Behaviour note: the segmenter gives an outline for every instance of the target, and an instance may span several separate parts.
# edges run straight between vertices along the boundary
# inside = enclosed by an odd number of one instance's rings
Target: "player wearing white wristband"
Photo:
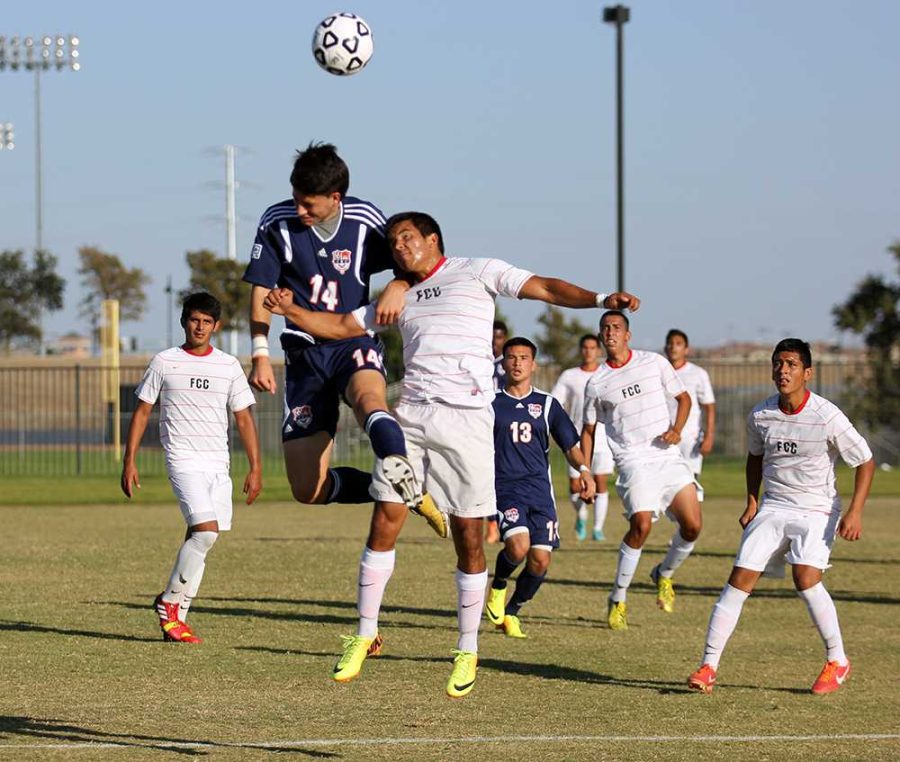
[[[861,538],[862,514],[875,469],[870,448],[846,417],[833,403],[807,390],[813,372],[810,345],[799,339],[787,338],[777,344],[772,356],[772,377],[779,393],[756,405],[748,418],[747,506],[739,521],[744,530],[731,575],[711,613],[701,667],[688,678],[688,687],[709,694],[715,685],[720,657],[737,624],[744,603],[770,562],[785,560],[792,565],[793,580],[826,647],[826,664],[811,689],[814,694],[830,693],[838,689],[850,673],[834,602],[822,583],[823,571],[829,567],[830,552],[836,533],[849,542]],[[856,469],[854,489],[848,511],[841,517],[841,504],[836,485],[835,464],[838,453],[847,464]],[[762,483],[766,485],[760,502],[759,491]]]

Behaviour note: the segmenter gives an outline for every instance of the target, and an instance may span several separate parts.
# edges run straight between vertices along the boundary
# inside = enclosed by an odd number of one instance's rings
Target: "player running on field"
[[[385,226],[396,263],[416,281],[407,295],[398,323],[403,342],[405,371],[401,399],[394,413],[403,427],[412,464],[439,506],[448,511],[457,558],[458,642],[447,693],[456,698],[471,692],[476,676],[478,632],[487,584],[483,539],[483,518],[495,510],[491,330],[497,295],[534,299],[566,307],[586,308],[600,304],[637,308],[640,300],[629,294],[600,295],[557,279],[540,277],[496,259],[445,258],[443,242],[437,222],[425,213],[411,212],[393,216]],[[344,682],[357,676],[367,655],[377,655],[382,644],[377,625],[383,594],[394,567],[396,541],[406,517],[396,493],[385,480],[380,460],[374,472],[373,495],[377,500],[367,543],[360,563],[358,592],[359,628],[356,636],[346,636],[344,651],[333,671],[334,680]],[[293,305],[289,289],[270,292],[265,304],[274,311],[285,313],[291,322],[311,334],[334,339],[356,336],[377,328],[374,304],[343,316],[308,311]]]
[[[618,474],[616,486],[630,526],[620,546],[615,582],[608,603],[608,625],[613,630],[627,630],[626,594],[639,562],[642,548],[653,524],[663,512],[678,525],[665,559],[650,572],[657,587],[657,605],[668,614],[674,610],[673,574],[689,555],[701,530],[701,514],[694,479],[678,448],[681,432],[690,410],[690,397],[669,363],[660,354],[629,349],[630,334],[628,318],[618,310],[604,313],[600,321],[600,337],[607,354],[607,360],[588,381],[585,397],[582,449],[586,453],[593,452],[595,424],[604,423]],[[668,399],[676,399],[678,407],[676,419],[670,422],[667,405]]]
[[[688,360],[690,349],[687,335],[679,329],[670,329],[666,335],[665,353],[691,397],[691,407],[688,419],[683,429],[680,447],[682,454],[693,472],[698,483],[698,499],[703,502],[703,491],[699,484],[699,479],[702,469],[703,458],[713,450],[716,411],[715,399],[708,372]],[[678,407],[670,400],[669,409],[673,422]]]
[[[516,337],[507,341],[503,349],[506,386],[493,400],[494,421],[495,489],[497,500],[497,515],[504,546],[497,556],[492,584],[486,607],[488,619],[510,637],[525,638],[518,615],[522,606],[534,597],[544,580],[550,564],[552,551],[559,546],[559,525],[549,463],[550,438],[556,442],[579,477],[580,495],[589,500],[594,494],[594,483],[581,452],[579,435],[573,424],[554,396],[531,386],[537,348],[528,338]],[[507,603],[506,592],[509,578],[522,561],[526,561],[526,567],[518,576],[513,594]]]
[[[256,402],[238,359],[211,346],[210,340],[220,325],[221,305],[208,293],[194,293],[185,299],[180,320],[186,337],[183,344],[155,355],[135,392],[139,399],[129,427],[120,486],[129,499],[140,485],[135,459],[155,402],[159,401],[159,436],[165,452],[168,476],[188,528],[165,589],[154,602],[165,641],[196,643],[201,641],[184,621],[204,575],[207,556],[221,531],[229,531],[232,523],[232,484],[229,474],[228,413],[231,409],[250,467],[242,488],[248,505],[254,502],[262,487],[259,443],[250,407]]]
[[[581,365],[562,372],[552,390],[551,395],[558,400],[576,426],[581,426],[583,418],[584,396],[587,382],[600,366],[599,354],[600,347],[597,335],[589,334],[581,337],[579,344],[582,360]],[[590,463],[590,470],[594,477],[596,493],[593,500],[593,512],[594,516],[592,536],[596,542],[606,539],[603,531],[608,509],[608,477],[613,471],[613,456],[607,442],[604,425],[599,423],[595,427],[594,450]],[[570,499],[576,510],[576,538],[581,542],[587,537],[587,502],[581,496],[580,474],[569,466]]]
[[[291,289],[295,303],[309,310],[345,314],[369,303],[369,276],[394,267],[384,239],[384,218],[377,206],[347,195],[350,172],[332,144],[312,144],[297,155],[291,176],[293,198],[268,207],[261,219],[244,280],[252,284],[250,323],[253,367],[249,380],[254,389],[276,392],[267,339],[272,315],[262,306],[265,297],[274,286]],[[407,461],[402,432],[387,408],[382,342],[368,334],[335,341],[321,341],[287,319],[280,341],[285,354],[285,411],[282,434],[286,471],[295,500],[305,503],[369,503],[370,474],[351,467],[329,468],[341,398],[348,402],[369,437],[377,457],[388,461],[387,474],[411,510],[421,513],[440,536],[448,534],[445,519],[427,496],[423,496]],[[378,318],[394,320],[409,284],[393,281],[385,290]],[[390,308],[393,293],[396,307]]]
[[[861,538],[862,514],[875,471],[870,447],[837,406],[808,390],[807,385],[813,373],[810,346],[800,339],[788,338],[777,343],[772,356],[772,378],[779,392],[756,406],[748,417],[747,506],[739,521],[744,530],[732,573],[711,613],[701,667],[688,678],[690,688],[711,694],[716,680],[720,657],[739,619],[742,606],[770,562],[785,559],[791,564],[794,582],[826,647],[826,663],[812,687],[813,694],[824,694],[837,690],[850,673],[850,663],[845,653],[835,605],[822,583],[823,571],[828,568],[831,549],[836,533],[850,542]],[[838,455],[856,471],[854,489],[849,507],[842,518],[834,465]],[[763,481],[766,485],[760,502],[758,496]]]

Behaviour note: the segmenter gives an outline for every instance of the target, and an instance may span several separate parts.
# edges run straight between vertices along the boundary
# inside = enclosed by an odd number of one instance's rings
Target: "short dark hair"
[[[528,347],[531,351],[533,359],[536,358],[537,348],[533,342],[524,337],[517,336],[506,341],[503,346],[502,354],[505,356],[507,349],[516,346],[523,346]]]
[[[189,295],[184,299],[180,321],[183,328],[186,324],[192,312],[199,312],[213,318],[216,323],[221,319],[221,305],[218,299],[206,292],[198,292]]]
[[[805,369],[812,367],[812,358],[810,344],[798,338],[785,338],[778,342],[774,349],[772,356],[772,362],[774,363],[775,359],[780,352],[794,352],[798,354]]]
[[[345,162],[338,156],[336,147],[328,143],[315,143],[311,142],[305,150],[297,151],[290,179],[292,187],[298,192],[304,195],[327,195],[337,191],[343,199],[349,188],[349,170]]]
[[[494,320],[493,325],[493,331],[501,331],[505,334],[508,334],[508,328],[505,322],[501,320]]]
[[[620,316],[625,321],[626,329],[630,329],[630,322],[628,318],[625,313],[619,310],[608,310],[600,317],[599,325],[602,326],[604,319],[610,316]]]
[[[593,340],[599,344],[600,343],[597,335],[595,334],[586,334],[581,336],[579,340],[579,348],[583,347],[584,343],[589,340]]]
[[[440,227],[435,219],[426,213],[413,211],[408,211],[395,214],[390,217],[385,224],[385,233],[388,238],[392,229],[401,223],[407,221],[411,222],[424,237],[433,234],[437,235],[439,252],[444,253],[444,245],[442,233]]]
[[[678,337],[682,338],[684,342],[685,346],[689,346],[689,340],[687,334],[681,330],[673,328],[668,331],[666,335],[666,345],[673,338]]]

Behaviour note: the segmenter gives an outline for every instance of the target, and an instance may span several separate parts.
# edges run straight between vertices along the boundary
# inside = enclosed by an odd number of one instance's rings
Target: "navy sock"
[[[515,589],[513,594],[506,606],[505,613],[508,615],[516,616],[523,605],[532,599],[540,587],[544,580],[546,575],[537,576],[531,573],[526,569],[518,576]]]
[[[332,486],[325,503],[339,503],[350,504],[371,503],[372,499],[369,493],[369,487],[372,481],[372,477],[370,473],[349,467],[336,467],[328,470],[332,480]]]
[[[511,562],[506,555],[505,550],[501,550],[497,557],[492,585],[493,589],[505,589],[507,586],[507,581],[519,564]]]
[[[374,411],[366,419],[364,427],[369,438],[374,452],[378,458],[382,459],[390,455],[397,455],[406,456],[407,452],[405,440],[402,430],[397,421],[387,411]]]

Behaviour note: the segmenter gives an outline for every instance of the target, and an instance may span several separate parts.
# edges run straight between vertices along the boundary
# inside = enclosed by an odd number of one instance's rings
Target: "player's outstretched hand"
[[[252,368],[248,378],[248,382],[250,386],[258,391],[268,392],[275,395],[277,386],[275,379],[274,372],[269,358],[265,356],[260,356],[252,359]]]
[[[394,280],[389,282],[377,299],[375,316],[377,325],[392,325],[397,322],[404,307],[405,295],[410,288],[409,284],[402,280]]]
[[[641,300],[636,296],[627,292],[614,292],[606,297],[603,304],[605,308],[622,310],[627,309],[632,312],[636,312],[640,307]]]
[[[848,541],[855,541],[860,539],[862,531],[862,522],[861,515],[854,511],[848,511],[841,519],[839,523],[837,532],[839,536]]]
[[[134,488],[140,489],[139,474],[134,464],[124,464],[123,471],[121,476],[120,485],[123,492],[129,499],[132,498]]]
[[[262,478],[261,471],[257,470],[251,470],[246,476],[242,491],[246,496],[246,504],[249,505],[255,501],[262,489]]]
[[[680,433],[676,431],[672,428],[670,428],[664,433],[659,437],[662,441],[669,445],[676,445],[680,443],[681,439]]]
[[[290,289],[282,288],[277,288],[271,290],[264,299],[263,306],[273,314],[284,315],[286,310],[293,305],[293,293]]]

